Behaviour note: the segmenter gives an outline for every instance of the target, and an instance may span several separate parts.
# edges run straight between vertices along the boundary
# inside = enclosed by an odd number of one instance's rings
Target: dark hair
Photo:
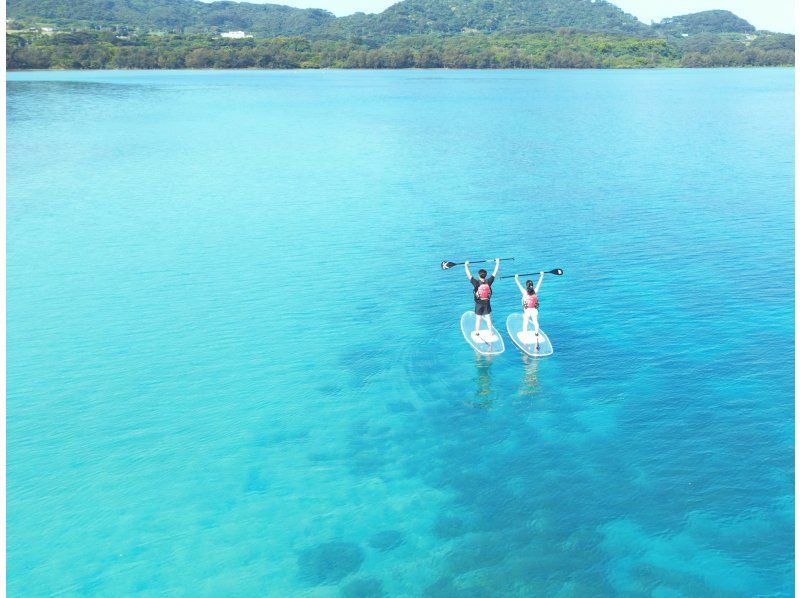
[[[532,295],[535,294],[535,291],[533,283],[530,279],[525,282],[528,293]]]
[[[478,272],[479,277],[481,278],[485,278],[487,275],[487,271],[484,269],[480,269]]]

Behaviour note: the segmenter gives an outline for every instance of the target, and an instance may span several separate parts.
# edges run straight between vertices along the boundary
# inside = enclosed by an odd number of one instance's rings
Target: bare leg
[[[485,317],[487,323],[487,327],[490,334],[491,334],[492,326],[491,315],[489,314],[483,317]]]
[[[531,315],[531,319],[533,320],[535,333],[538,337],[539,331],[538,310],[534,310]]]
[[[480,329],[481,317],[480,315],[476,315],[475,332],[478,333]]]
[[[523,334],[527,333],[528,329],[528,322],[530,315],[529,310],[525,309],[523,313]]]

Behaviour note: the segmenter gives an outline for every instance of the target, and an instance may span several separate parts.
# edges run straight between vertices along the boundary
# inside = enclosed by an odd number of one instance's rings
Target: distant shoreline
[[[597,67],[575,68],[564,67],[538,68],[527,67],[511,68],[477,68],[455,67],[416,67],[394,68],[318,67],[278,68],[260,68],[256,67],[238,68],[120,68],[92,69],[70,68],[29,69],[7,68],[7,73],[48,72],[201,72],[261,72],[324,71],[384,72],[401,71],[473,71],[477,72],[568,71],[635,71],[684,70],[688,71],[701,70],[721,70],[774,69],[794,69],[795,65],[781,65],[711,66],[690,67],[686,66],[659,66],[615,67],[601,68]]]

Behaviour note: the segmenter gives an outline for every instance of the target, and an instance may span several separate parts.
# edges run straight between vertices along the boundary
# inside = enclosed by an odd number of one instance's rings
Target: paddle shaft
[[[456,266],[468,264],[477,264],[493,262],[496,260],[494,259],[487,259],[485,260],[478,260],[466,262],[460,262],[456,263],[452,262],[442,262],[442,269],[450,269]],[[512,261],[515,259],[513,258],[500,258],[500,261]]]
[[[563,270],[559,269],[554,269],[554,270],[543,272],[537,272],[507,276],[500,277],[500,279],[509,279],[514,278],[517,276],[522,277],[539,275],[540,274],[551,274],[559,276],[563,275]]]

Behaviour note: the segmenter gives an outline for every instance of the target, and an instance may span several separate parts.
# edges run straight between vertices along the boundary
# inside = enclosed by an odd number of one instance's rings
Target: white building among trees
[[[224,32],[220,34],[222,38],[237,39],[252,38],[253,36],[245,33],[244,31],[230,31],[228,32]]]

